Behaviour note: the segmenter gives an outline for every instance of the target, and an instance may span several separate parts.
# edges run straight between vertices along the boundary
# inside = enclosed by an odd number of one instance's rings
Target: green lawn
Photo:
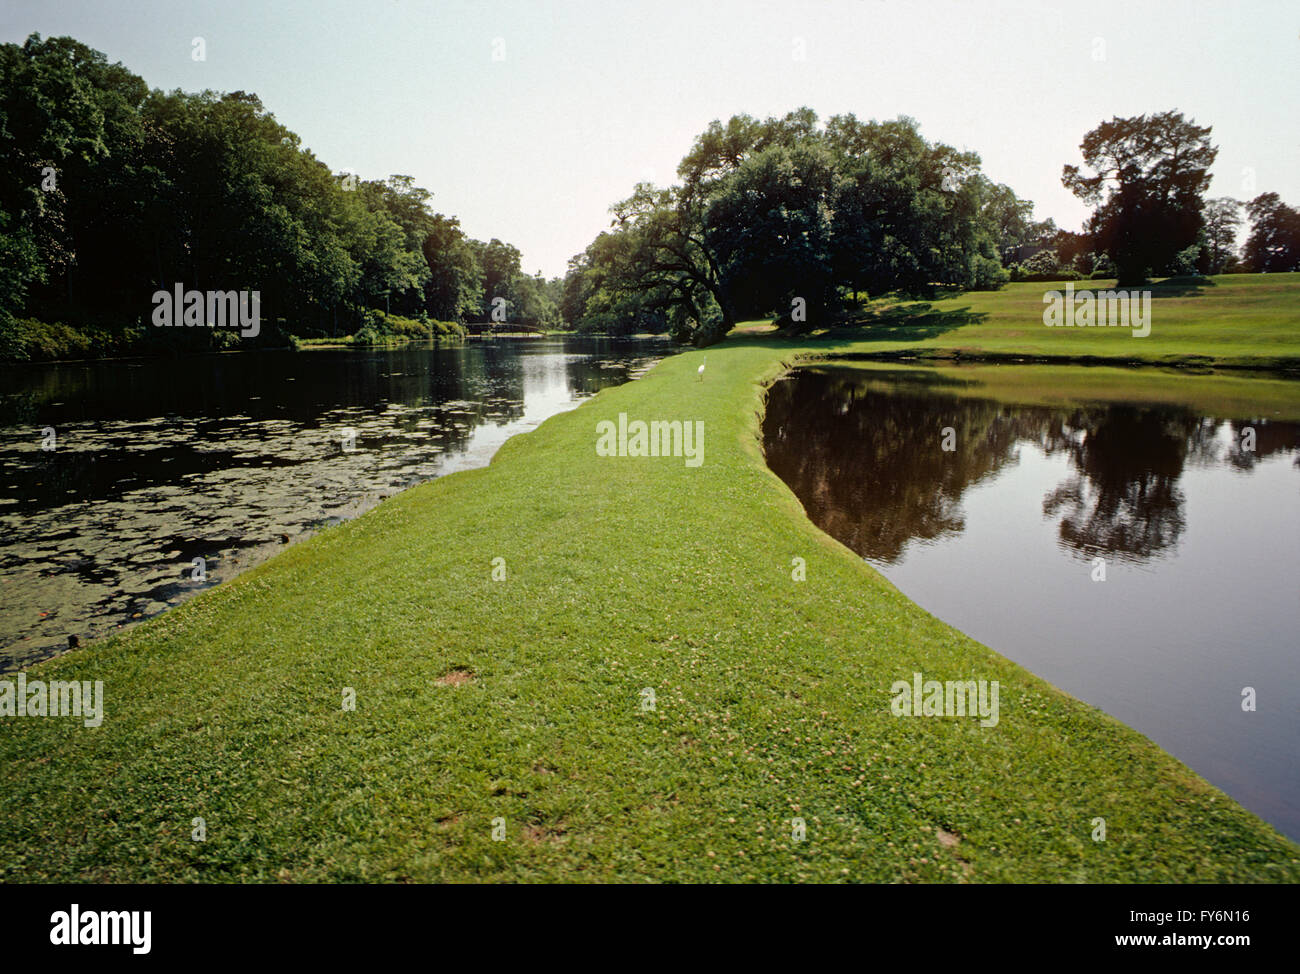
[[[850,356],[838,360],[833,355],[817,365],[850,369],[855,385],[881,372],[881,392],[895,388],[886,377],[915,370],[944,378],[943,394],[1057,408],[1101,402],[1136,402],[1182,406],[1209,416],[1238,419],[1253,418],[1300,423],[1300,383],[1295,379],[1235,371],[1223,373],[1191,372],[1172,368],[994,363],[984,361],[900,363],[868,361]]]
[[[1124,328],[1047,328],[1043,323],[1044,293],[1071,285],[1094,292],[1115,288],[1114,280],[1011,284],[998,291],[964,293],[930,302],[878,302],[869,308],[875,314],[869,326],[845,330],[845,335],[870,343],[872,352],[911,353],[939,357],[953,355],[1073,360],[1104,359],[1123,362],[1300,370],[1300,273],[1259,275],[1225,275],[1206,279],[1205,283],[1164,282],[1151,285],[1151,334],[1141,338]]]
[[[1293,881],[1300,879],[1300,849],[1141,736],[926,614],[844,547],[814,529],[791,492],[764,466],[757,437],[763,385],[798,358],[876,351],[880,342],[739,335],[709,350],[705,382],[695,381],[701,352],[685,353],[506,444],[490,467],[451,475],[397,495],[362,517],[293,546],[272,560],[118,637],[32,669],[28,678],[104,680],[107,716],[96,730],[68,718],[0,721],[0,879],[132,881],[534,880],[1108,881]],[[1277,279],[1222,279],[1210,297],[1161,299],[1150,339],[1102,337],[1099,348],[1273,360],[1296,355],[1295,300],[1271,294]],[[894,718],[889,686],[919,670],[932,679],[1000,680],[1000,721]],[[680,459],[596,457],[596,424],[622,413],[633,419],[704,421],[705,463],[692,469]],[[1004,351],[1016,348],[1014,313],[1043,288],[1029,285],[950,300],[991,317],[928,341]],[[1029,323],[1022,348],[1074,353],[1086,339]],[[1196,394],[1231,401],[1249,380],[1198,377]],[[1140,387],[1140,376],[1111,369],[1097,375]],[[807,559],[807,581],[791,580],[792,558]],[[806,820],[807,841],[792,842],[793,817]],[[191,840],[194,817],[206,819],[207,841]],[[461,669],[474,677],[456,686],[437,681]],[[1106,842],[1090,839],[1097,818],[1106,818]],[[494,558],[505,558],[506,580],[491,579]],[[356,690],[355,712],[340,706],[345,687]],[[643,688],[655,690],[656,710],[642,710]],[[495,818],[504,818],[505,842],[491,838]]]

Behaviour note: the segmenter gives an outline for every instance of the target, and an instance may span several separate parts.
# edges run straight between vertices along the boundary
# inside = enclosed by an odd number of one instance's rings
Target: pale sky
[[[1300,206],[1300,3],[1288,1],[1003,3],[884,0],[807,0],[647,2],[643,0],[384,0],[264,2],[2,0],[0,42],[21,42],[29,33],[72,36],[131,68],[153,87],[251,91],[330,167],[376,179],[403,172],[434,193],[434,209],[458,217],[470,236],[505,239],[523,251],[525,270],[554,276],[609,223],[608,208],[642,179],[671,183],[679,160],[708,122],[744,112],[763,118],[808,105],[823,118],[850,111],[863,120],[913,115],[927,138],[979,152],[987,175],[1036,203],[1036,216],[1078,230],[1088,211],[1059,184],[1062,164],[1077,161],[1081,136],[1103,119],[1173,109],[1212,127],[1219,154],[1210,195],[1244,199],[1269,190]],[[194,37],[205,39],[206,61],[192,59]]]

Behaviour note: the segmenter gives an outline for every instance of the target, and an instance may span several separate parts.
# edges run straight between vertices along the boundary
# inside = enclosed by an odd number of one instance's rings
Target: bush
[[[1198,243],[1182,250],[1175,257],[1167,269],[1170,276],[1191,276],[1196,274],[1201,245]]]
[[[433,331],[435,338],[461,339],[466,335],[466,328],[458,322],[429,319],[429,324]]]
[[[1076,270],[1059,270],[1051,273],[1021,274],[1016,280],[1023,282],[1040,282],[1073,281],[1082,280],[1083,276]]]
[[[61,322],[49,323],[32,318],[19,319],[8,316],[0,316],[0,360],[26,362],[98,357],[127,350],[133,343],[136,336],[131,333],[113,333],[103,329],[91,328],[75,328]]]
[[[21,319],[0,315],[0,361],[28,362],[85,359],[127,355],[162,355],[195,354],[252,347],[282,347],[291,341],[287,333],[275,327],[264,327],[256,339],[244,339],[236,328],[211,328],[159,329],[108,315],[71,325],[61,322],[47,323],[34,318]]]
[[[969,289],[974,290],[997,290],[1010,280],[1010,273],[995,259],[977,255],[971,260],[969,276]]]
[[[1118,278],[1118,269],[1107,253],[1093,253],[1091,261],[1091,270],[1090,279]]]
[[[1062,267],[1056,250],[1048,248],[1036,253],[1023,263],[1023,273],[1028,276],[1054,274],[1061,271]]]
[[[367,324],[358,330],[351,338],[352,344],[365,345],[381,345],[390,343],[391,337],[384,334],[371,325]]]
[[[391,314],[374,308],[363,312],[361,328],[352,336],[352,343],[363,345],[382,345],[401,344],[405,342],[464,338],[465,328],[458,323],[430,319],[422,321]]]

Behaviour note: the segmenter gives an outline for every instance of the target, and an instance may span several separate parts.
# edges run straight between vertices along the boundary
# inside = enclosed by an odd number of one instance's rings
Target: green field
[[[104,680],[106,719],[94,730],[70,719],[13,719],[0,723],[0,879],[7,881],[574,881],[1231,882],[1300,880],[1300,849],[1140,735],[931,617],[806,519],[797,499],[764,465],[757,436],[764,385],[796,360],[891,349],[934,323],[872,325],[893,334],[802,339],[740,334],[708,350],[705,381],[695,379],[702,352],[685,353],[506,444],[490,466],[422,484],[115,639],[33,668],[28,678]],[[941,316],[967,309],[989,317],[923,338],[921,347],[1035,355],[1134,355],[1273,367],[1300,356],[1295,312],[1300,276],[1220,279],[1195,297],[1160,297],[1150,338],[1042,328],[1040,284],[937,301]],[[936,680],[1000,680],[1000,721],[894,718],[889,686],[917,670]],[[1297,397],[1284,382],[1105,369],[1095,373],[1108,392],[1244,402],[1256,391],[1293,416]],[[629,418],[704,422],[704,464],[692,469],[679,458],[597,457],[596,423]],[[1034,396],[1093,395],[1084,380],[1043,381],[1019,369],[999,374]],[[807,581],[791,580],[792,558],[806,559]],[[792,818],[806,821],[806,841],[792,842]],[[1096,817],[1106,818],[1107,841],[1091,841]],[[194,818],[205,819],[206,841],[191,839]],[[355,690],[356,710],[341,706],[346,687]],[[505,580],[491,578],[496,558],[504,559]]]
[[[1115,288],[1114,280],[1010,284],[998,291],[963,293],[929,302],[881,301],[870,306],[870,325],[842,330],[842,335],[870,344],[869,352],[971,357],[1085,361],[1090,360],[1300,371],[1300,273],[1260,275],[1226,275],[1189,282],[1169,281],[1151,285],[1151,334],[1141,338],[1124,328],[1048,328],[1043,324],[1044,293],[1071,284],[1077,290],[1101,291]]]

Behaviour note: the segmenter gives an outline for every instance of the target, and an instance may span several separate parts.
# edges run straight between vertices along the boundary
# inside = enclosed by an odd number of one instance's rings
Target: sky
[[[1300,3],[1285,1],[1056,3],[901,0],[659,0],[384,0],[263,2],[176,0],[0,0],[0,42],[20,42],[31,33],[74,36],[163,89],[250,91],[332,169],[371,179],[406,173],[432,192],[434,210],[458,217],[467,233],[480,239],[501,238],[522,250],[524,270],[555,277],[610,221],[609,208],[642,180],[671,184],[677,163],[709,121],[743,113],[765,118],[808,105],[822,118],[850,112],[865,120],[913,116],[925,137],[979,153],[987,175],[1036,203],[1035,216],[1077,231],[1089,211],[1059,183],[1063,164],[1078,163],[1083,134],[1107,118],[1176,109],[1212,130],[1219,151],[1209,195],[1246,199],[1271,190],[1300,205]],[[204,60],[195,60],[195,38],[203,38]]]

